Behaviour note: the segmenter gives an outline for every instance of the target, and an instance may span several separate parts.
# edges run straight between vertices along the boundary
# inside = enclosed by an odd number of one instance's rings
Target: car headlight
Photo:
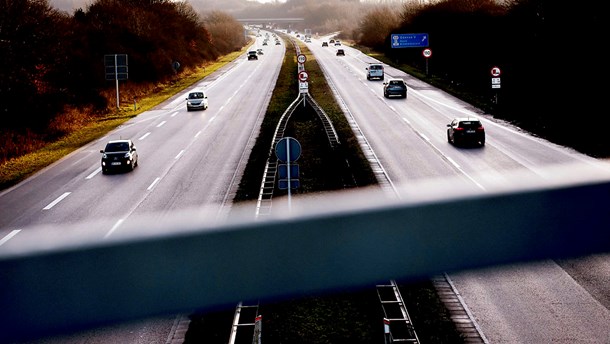
[[[124,158],[131,160],[131,154],[130,153],[126,153],[124,156]]]
[[[104,153],[102,157],[102,159],[106,159],[109,157]]]

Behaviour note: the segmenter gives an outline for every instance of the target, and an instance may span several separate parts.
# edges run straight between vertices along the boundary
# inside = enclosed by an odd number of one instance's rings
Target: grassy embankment
[[[88,113],[86,109],[79,111],[71,110],[69,114],[59,116],[60,120],[67,123],[55,123],[56,126],[70,128],[68,133],[51,142],[36,143],[42,147],[31,152],[9,160],[0,165],[0,190],[14,185],[92,141],[96,140],[125,122],[143,112],[151,109],[230,62],[249,48],[249,44],[241,50],[224,56],[213,62],[207,63],[196,69],[184,72],[180,77],[170,82],[159,84],[153,86],[147,85],[146,89],[152,90],[138,97],[136,110],[132,102],[124,101],[119,109],[110,110],[106,113],[93,115]],[[134,86],[130,84],[132,92],[140,93],[145,91],[134,90]],[[14,144],[27,145],[27,142],[19,142]],[[112,104],[116,101],[112,99],[108,100]],[[113,92],[108,92],[111,99]]]

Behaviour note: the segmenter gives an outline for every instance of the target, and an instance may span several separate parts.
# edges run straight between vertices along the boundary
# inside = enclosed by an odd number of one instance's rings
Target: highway
[[[448,178],[462,179],[471,188],[484,193],[489,185],[503,183],[506,173],[517,171],[525,176],[546,179],[546,168],[570,164],[605,167],[594,159],[528,134],[521,130],[487,115],[450,95],[389,66],[385,68],[385,79],[395,77],[404,79],[408,86],[408,98],[383,98],[383,81],[367,81],[365,69],[369,63],[379,62],[355,49],[345,46],[322,47],[322,42],[333,37],[320,37],[307,44],[325,73],[353,124],[366,139],[362,140],[370,151],[369,159],[378,165],[378,179],[387,180],[394,189],[405,189],[416,192],[408,187],[414,181],[442,180]],[[490,343],[527,343],[582,342],[610,343],[610,255],[600,255],[569,261],[546,261],[474,271],[459,271],[448,273],[471,313]],[[447,143],[446,126],[453,118],[469,116],[480,119],[486,130],[487,139],[485,147],[457,147]],[[455,231],[477,219],[475,214],[465,214],[463,219],[456,219]],[[345,49],[345,56],[335,56],[338,48]]]
[[[130,235],[121,231],[128,223],[142,217],[161,220],[168,213],[180,210],[201,209],[200,216],[222,218],[229,209],[270,99],[284,55],[284,44],[263,46],[260,36],[251,49],[264,48],[264,55],[260,55],[258,60],[248,61],[244,55],[152,110],[141,114],[100,139],[85,146],[21,183],[0,194],[0,229],[1,249],[10,249],[11,245],[27,238],[27,230],[37,226],[87,223],[87,227],[79,227],[78,232],[57,232],[59,238],[86,236],[105,240],[117,235]],[[166,317],[111,331],[113,339],[92,332],[86,342],[165,343],[175,319]],[[131,172],[102,175],[100,166],[101,152],[107,141],[116,139],[133,139],[139,155],[139,165]],[[203,89],[208,97],[209,109],[200,111],[187,111],[185,97],[192,88]],[[84,339],[81,334],[74,341],[83,343]]]
[[[209,98],[209,110],[187,112],[185,104],[186,90],[155,109],[140,115],[106,136],[80,149],[18,185],[0,194],[0,249],[10,249],[11,245],[26,238],[28,229],[37,226],[88,223],[87,228],[79,228],[77,232],[57,232],[58,237],[98,236],[101,241],[128,234],[122,231],[128,223],[142,217],[162,220],[166,214],[187,209],[201,209],[200,216],[223,218],[229,208],[265,110],[283,57],[284,47],[271,44],[257,61],[247,61],[244,56],[204,79],[197,87],[205,90]],[[350,47],[342,46],[347,56],[335,56],[337,47],[321,47],[321,39],[313,39],[309,46],[334,87],[350,121],[360,130],[372,163],[378,164],[377,175],[395,189],[408,189],[410,182],[459,178],[476,191],[484,193],[488,186],[505,180],[506,171],[519,171],[544,180],[547,167],[570,163],[598,166],[598,161],[528,134],[517,128],[484,114],[464,102],[390,67],[386,67],[386,77],[402,77],[409,87],[407,99],[384,99],[381,81],[366,81],[365,68],[373,59]],[[549,261],[476,271],[457,271],[448,273],[490,343],[610,342],[610,257],[601,255],[572,261]],[[60,342],[82,342],[85,335],[88,343],[120,342],[139,343],[165,343],[175,328],[176,317],[167,317],[109,330],[92,331]],[[133,172],[105,175],[100,172],[100,152],[107,140],[129,138],[135,141],[139,155],[139,166]],[[446,141],[446,126],[453,117],[476,116],[484,124],[487,135],[486,147],[457,148]],[[262,38],[258,38],[255,48],[261,47]],[[465,220],[477,217],[469,214]]]

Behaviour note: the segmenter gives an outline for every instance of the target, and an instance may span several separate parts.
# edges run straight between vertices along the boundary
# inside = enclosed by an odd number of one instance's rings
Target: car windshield
[[[109,143],[106,145],[105,152],[124,152],[129,151],[129,144],[125,142],[112,142],[114,143]]]
[[[372,70],[379,70],[383,69],[383,66],[379,65],[371,65],[370,68]]]
[[[394,86],[402,86],[403,84],[403,82],[399,80],[393,80],[389,82],[389,85]]]
[[[478,121],[462,121],[461,123],[460,121],[459,127],[464,128],[471,129],[475,129],[481,126],[480,122]]]
[[[194,92],[189,94],[189,99],[203,99],[204,97],[204,96],[203,92]]]

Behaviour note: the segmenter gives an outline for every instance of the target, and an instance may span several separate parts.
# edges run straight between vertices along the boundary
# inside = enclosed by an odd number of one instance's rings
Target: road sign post
[[[497,106],[498,102],[498,91],[501,87],[501,80],[500,76],[501,74],[501,70],[499,67],[495,66],[493,67],[492,67],[490,71],[491,77],[491,88],[495,90],[494,97],[494,102]]]
[[[428,61],[432,54],[432,50],[428,48],[427,48],[422,51],[422,55],[424,56],[426,64],[426,75],[427,77],[429,73],[428,62]]]
[[[308,74],[305,70],[301,70],[298,74],[299,84],[299,94],[304,94],[308,93],[308,81],[307,83],[308,78]],[[303,102],[305,108],[306,106],[306,98],[304,96]],[[306,56],[304,55],[298,55],[301,56]]]
[[[116,105],[119,109],[119,80],[127,80],[128,76],[128,59],[126,54],[110,54],[104,56],[104,60],[106,80],[115,80],[116,86]]]
[[[285,174],[286,172],[286,179],[280,180],[286,182],[286,187],[288,191],[288,207],[291,211],[291,191],[293,184],[293,179],[297,180],[296,181],[294,186],[298,186],[298,164],[296,170],[291,167],[291,163],[297,161],[300,156],[301,152],[301,147],[299,142],[295,139],[291,137],[285,137],[280,140],[276,145],[275,150],[276,156],[280,162],[284,162],[286,167]],[[294,179],[291,172],[295,172],[296,171],[297,174]]]

